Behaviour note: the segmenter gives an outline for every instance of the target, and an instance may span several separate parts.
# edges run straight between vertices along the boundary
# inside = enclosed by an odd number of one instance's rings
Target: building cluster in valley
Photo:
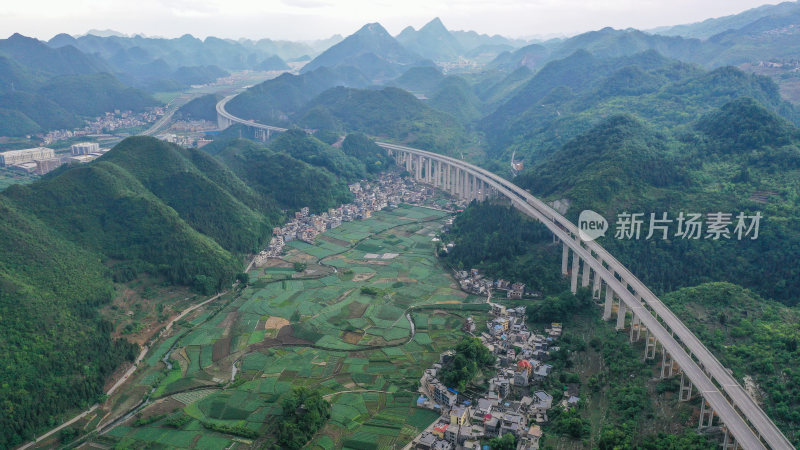
[[[525,296],[530,297],[538,297],[539,293],[527,290],[525,283],[513,282],[502,279],[494,280],[486,277],[477,269],[474,268],[468,271],[464,270],[456,271],[455,276],[462,290],[478,295],[488,295],[493,291],[501,291],[505,293],[504,296],[510,299],[521,299]]]
[[[61,155],[57,155],[53,149],[45,147],[40,147],[27,149],[7,151],[0,153],[0,166],[27,173],[45,174],[66,163],[86,163],[101,156],[109,150],[101,147],[97,143],[85,142],[71,145],[71,154],[65,156]]]
[[[201,148],[212,141],[205,138],[206,134],[217,129],[217,123],[204,120],[179,120],[172,123],[167,131],[156,136],[160,140],[176,144],[185,148]]]
[[[402,178],[397,172],[384,172],[379,175],[377,179],[369,181],[361,181],[348,186],[354,197],[354,201],[318,214],[311,214],[309,208],[305,207],[295,213],[295,217],[281,227],[275,227],[269,246],[255,257],[255,266],[261,266],[269,257],[279,257],[283,252],[285,244],[295,239],[312,244],[318,234],[337,227],[343,223],[370,218],[373,212],[388,208],[397,208],[400,204],[423,205],[433,197],[434,191],[429,187],[417,184],[409,178]]]
[[[502,305],[491,303],[490,319],[487,323],[488,332],[480,332],[480,340],[496,357],[495,369],[496,373],[489,381],[489,390],[483,394],[469,395],[458,392],[439,381],[437,374],[456,356],[452,350],[441,354],[439,362],[426,370],[420,381],[421,395],[417,401],[417,407],[429,408],[441,412],[441,417],[413,440],[411,448],[425,450],[480,449],[480,441],[512,433],[517,437],[517,450],[529,450],[538,449],[542,433],[541,425],[548,421],[548,411],[556,406],[566,409],[576,407],[580,399],[577,385],[569,385],[562,401],[555,406],[553,395],[535,387],[551,376],[552,366],[547,363],[553,353],[559,351],[557,344],[562,332],[561,323],[554,323],[541,334],[530,330],[525,323],[526,307],[507,308]],[[466,327],[474,321],[468,320]]]
[[[44,145],[49,145],[56,141],[78,137],[101,135],[115,130],[126,129],[144,126],[154,122],[164,115],[164,107],[149,108],[145,112],[135,113],[128,111],[121,111],[107,112],[102,116],[95,118],[95,120],[87,123],[83,128],[72,130],[57,130],[51,131],[41,137]]]

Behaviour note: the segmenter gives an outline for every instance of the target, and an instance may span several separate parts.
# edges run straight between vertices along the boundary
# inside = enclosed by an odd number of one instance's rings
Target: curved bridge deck
[[[654,358],[659,346],[662,359],[662,376],[672,376],[676,365],[681,374],[680,400],[689,400],[694,386],[703,399],[699,428],[711,426],[717,416],[725,432],[723,447],[753,449],[790,449],[795,448],[731,374],[688,328],[637,278],[598,243],[581,241],[576,226],[546,204],[523,189],[491,172],[458,159],[419,149],[383,142],[377,142],[418,180],[448,191],[464,199],[482,199],[495,195],[505,196],[523,213],[543,223],[563,244],[562,272],[568,276],[568,258],[572,255],[571,285],[573,292],[577,289],[579,271],[582,286],[589,286],[591,278],[593,295],[599,296],[605,291],[604,319],[610,319],[613,302],[618,301],[617,328],[622,330],[629,323],[632,341],[639,339],[643,330],[646,336],[645,358]],[[220,129],[236,123],[251,127],[264,138],[273,133],[287,130],[240,119],[227,112],[224,105],[235,95],[230,95],[216,104]]]

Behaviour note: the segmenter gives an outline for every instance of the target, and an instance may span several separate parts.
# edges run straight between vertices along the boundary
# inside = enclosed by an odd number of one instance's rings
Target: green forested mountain
[[[345,180],[356,180],[366,176],[366,170],[362,161],[345,153],[340,149],[326,144],[302,130],[293,129],[282,134],[270,144],[270,148],[279,152],[285,153],[297,159],[312,165],[323,168]]]
[[[142,111],[146,107],[159,105],[157,101],[143,91],[125,86],[110,74],[98,74],[65,76],[52,79],[38,90],[39,95],[51,100],[63,108],[78,115],[93,117],[116,109],[123,110]]]
[[[794,126],[751,99],[737,99],[706,115],[675,133],[650,127],[631,117],[614,115],[536,163],[514,181],[546,199],[568,199],[571,205],[566,217],[574,221],[581,210],[592,209],[604,215],[613,225],[617,214],[624,212],[667,213],[674,220],[680,212],[705,214],[716,212],[753,214],[760,211],[763,216],[758,239],[722,240],[672,238],[668,240],[619,240],[608,234],[600,242],[655,291],[663,292],[708,281],[731,281],[753,290],[763,296],[791,304],[798,303],[798,266],[792,262],[800,248],[800,238],[795,231],[800,223],[800,196],[800,139]]]
[[[396,88],[385,88],[378,90],[337,87],[324,92],[305,105],[298,115],[298,123],[309,128],[331,129],[345,131],[358,131],[445,153],[451,153],[466,140],[465,129],[453,116],[431,108],[407,92]]]
[[[187,35],[172,39],[166,38],[152,38],[139,35],[130,37],[117,35],[103,36],[91,34],[75,37],[62,33],[49,40],[47,44],[54,49],[75,48],[87,54],[101,57],[108,68],[108,72],[114,73],[130,85],[151,91],[180,90],[195,84],[205,84],[227,75],[229,71],[248,69],[253,70],[285,70],[289,68],[275,52],[282,51],[274,45],[259,45],[251,41],[236,41],[210,36],[203,40]]]
[[[438,16],[416,31],[413,27],[406,27],[400,34],[396,36],[397,41],[409,50],[418,54],[425,58],[435,61],[454,61],[465,52],[460,43],[445,27]]]
[[[316,70],[298,75],[286,74],[251,87],[227,103],[226,107],[229,112],[239,117],[257,121],[265,124],[276,125],[288,123],[289,116],[297,112],[310,100],[327,89],[336,86],[366,87],[370,82],[360,72],[351,68],[334,68],[322,67]]]
[[[193,99],[178,109],[175,115],[177,119],[183,119],[206,120],[214,122],[217,120],[216,105],[221,98],[221,96],[214,94],[207,94]]]
[[[698,67],[667,59],[657,53],[650,51],[628,57],[609,59],[598,58],[580,50],[568,58],[550,63],[525,84],[515,90],[511,97],[481,121],[481,128],[485,131],[492,155],[505,160],[512,151],[533,161],[558,148],[572,138],[589,129],[604,118],[614,114],[633,114],[655,127],[672,129],[689,123],[730,101],[740,97],[752,97],[771,110],[792,121],[796,121],[798,116],[794,107],[782,99],[775,83],[767,77],[747,74],[733,67],[725,67],[706,72]]]
[[[257,70],[271,71],[284,70],[289,70],[290,68],[283,59],[276,55],[273,55],[260,62],[256,67]]]
[[[447,238],[452,238],[455,245],[450,251],[446,261],[457,269],[479,268],[499,278],[525,283],[529,289],[540,291],[550,294],[559,293],[565,289],[566,285],[560,274],[550,268],[560,260],[560,254],[549,249],[545,245],[552,241],[551,233],[541,226],[532,226],[532,222],[524,217],[511,207],[485,203],[487,204],[473,204],[457,217]]]
[[[137,348],[123,341],[111,341],[109,335],[114,326],[101,320],[96,310],[114,296],[112,280],[127,281],[138,273],[151,272],[175,283],[191,285],[207,294],[229,286],[242,266],[232,252],[253,249],[269,232],[248,230],[247,218],[266,229],[278,222],[264,223],[270,216],[247,214],[235,186],[222,181],[236,178],[206,157],[150,138],[131,138],[121,143],[100,160],[85,166],[64,168],[37,182],[25,186],[15,185],[0,194],[0,250],[0,339],[3,364],[0,404],[4,405],[0,420],[0,443],[4,448],[31,438],[31,433],[53,423],[56,414],[93,401],[100,393],[106,378],[123,360],[132,358]],[[205,206],[213,199],[214,210]],[[220,215],[237,213],[241,218]],[[172,202],[180,213],[164,202]]]
[[[401,75],[387,84],[388,85],[395,86],[413,93],[421,93],[426,94],[432,92],[444,78],[444,76],[438,67],[430,66],[411,67]]]
[[[237,139],[229,143],[217,154],[218,158],[251,187],[255,191],[274,202],[282,208],[293,211],[305,206],[316,212],[323,211],[349,201],[351,196],[346,184],[324,168],[311,165],[286,153],[274,151],[247,140]],[[288,140],[282,144],[288,146]]]
[[[49,226],[27,209],[27,205],[18,205],[5,196],[0,196],[0,326],[0,358],[3,362],[0,371],[0,448],[10,448],[30,438],[60,412],[91,402],[100,395],[106,378],[125,360],[132,360],[138,350],[135,346],[124,341],[113,341],[108,337],[114,326],[102,320],[97,312],[98,306],[106,303],[114,296],[107,269],[95,252],[53,233]]]
[[[371,23],[365,25],[356,32],[325,51],[302,68],[301,73],[306,73],[322,67],[330,68],[347,66],[355,68],[372,81],[384,81],[394,78],[412,65],[420,62],[423,58],[419,55],[407,49],[396,40],[378,23]]]
[[[751,291],[730,283],[707,283],[698,286],[681,289],[663,296],[663,301],[704,343],[737,378],[742,379],[747,375],[753,381],[757,400],[762,403],[765,411],[795,445],[800,444],[800,412],[796,406],[800,400],[800,372],[795,363],[799,356],[800,331],[796,325],[800,319],[800,311],[760,297]]]
[[[238,269],[238,264],[231,254],[210,238],[199,233],[180,217],[177,212],[148,190],[128,171],[110,161],[99,161],[89,166],[70,168],[38,183],[23,186],[15,185],[4,191],[4,195],[16,204],[30,211],[49,227],[59,233],[63,239],[69,239],[107,258],[126,261],[138,271],[154,271],[177,283],[186,284],[196,283],[201,290],[218,290],[231,282]],[[209,286],[202,285],[207,277]]]
[[[0,372],[0,447],[10,447],[31,438],[32,434],[54,424],[63,411],[91,403],[98,397],[109,374],[138,351],[134,345],[108,338],[114,326],[100,319],[97,310],[115,296],[113,281],[128,281],[145,272],[163,277],[171,283],[187,285],[206,295],[228,288],[242,268],[240,255],[258,250],[283,218],[280,209],[296,210],[306,205],[319,212],[352,199],[346,181],[361,174],[373,173],[388,164],[384,152],[363,135],[349,136],[340,149],[328,146],[297,129],[277,138],[268,149],[254,142],[222,136],[215,157],[200,150],[186,149],[147,137],[127,138],[98,160],[86,165],[62,167],[32,184],[11,186],[0,195],[0,357],[4,363]]]
[[[387,155],[386,151],[381,148],[365,135],[361,133],[351,133],[346,136],[341,146],[342,151],[347,155],[360,161],[364,164],[366,171],[371,174],[378,173],[394,166],[394,161]]]
[[[797,12],[798,8],[797,2],[786,1],[776,5],[765,5],[747,10],[741,13],[722,17],[709,19],[695,23],[658,28],[650,31],[656,33],[668,36],[680,36],[706,39],[729,30],[735,30],[740,29],[752,23],[760,21],[765,18],[789,15]]]
[[[0,54],[12,59],[21,66],[34,72],[52,75],[74,75],[98,73],[110,71],[106,63],[99,58],[85,54],[73,46],[66,46],[59,48],[52,48],[37,39],[23,36],[18,33],[15,33],[7,39],[0,39]]]
[[[175,146],[166,146],[159,141],[138,137],[126,140],[105,156],[103,160],[117,165],[133,174],[145,187],[173,209],[194,229],[212,238],[224,248],[239,253],[253,252],[271,233],[272,227],[278,222],[280,214],[265,200],[210,155],[195,149],[186,150]]]
[[[99,57],[86,55],[72,46],[53,48],[38,40],[15,34],[9,38],[0,40],[0,114],[4,119],[0,125],[0,136],[20,136],[55,129],[69,129],[78,127],[83,123],[82,118],[94,117],[116,109],[142,111],[145,107],[158,105],[157,101],[142,91],[128,87],[108,73],[109,67]]]
[[[456,76],[449,76],[440,82],[436,89],[432,94],[427,104],[434,108],[447,113],[459,119],[464,123],[468,123],[480,117],[483,104],[467,81],[460,77]]]
[[[496,58],[489,62],[488,67],[494,69],[499,69],[511,72],[519,68],[524,67],[530,69],[538,69],[540,65],[544,62],[549,54],[549,50],[541,44],[531,44],[513,51],[506,51],[499,54]]]

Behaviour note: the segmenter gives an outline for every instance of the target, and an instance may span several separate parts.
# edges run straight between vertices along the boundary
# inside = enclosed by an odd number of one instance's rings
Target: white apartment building
[[[7,166],[18,164],[31,161],[53,159],[55,156],[54,150],[46,147],[39,147],[35,148],[19,150],[12,150],[0,153],[0,165]]]

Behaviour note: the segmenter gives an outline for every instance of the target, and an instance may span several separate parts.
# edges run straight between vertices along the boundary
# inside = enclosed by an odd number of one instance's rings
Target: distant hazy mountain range
[[[466,31],[450,31],[437,17],[419,29],[408,27],[393,38],[379,23],[367,24],[349,37],[334,36],[325,40],[308,43],[286,41],[207,38],[203,40],[187,35],[172,39],[122,35],[111,30],[95,31],[78,38],[62,33],[45,42],[18,35],[0,41],[0,119],[0,135],[23,135],[51,129],[77,127],[83,116],[101,114],[110,103],[117,109],[139,109],[158,103],[146,93],[181,90],[190,85],[207,83],[236,70],[289,70],[288,62],[310,61],[300,70],[299,79],[283,77],[265,86],[287,86],[288,92],[276,91],[261,99],[254,93],[270,91],[262,86],[230,105],[234,108],[250,101],[252,106],[268,104],[270,117],[280,121],[326,89],[337,86],[362,88],[374,85],[394,85],[419,94],[431,92],[430,77],[444,69],[447,73],[488,69],[487,73],[514,74],[518,82],[547,65],[583,49],[599,58],[619,58],[652,49],[669,58],[713,68],[727,65],[757,67],[764,61],[792,60],[800,51],[800,5],[794,1],[752,9],[741,14],[690,24],[645,31],[606,28],[567,38],[535,43]],[[800,81],[790,65],[770,73],[790,98],[800,99]],[[67,86],[87,94],[82,99],[89,104],[79,108],[59,91]],[[514,85],[511,81],[503,88],[497,86],[494,93],[485,92],[487,102],[500,102],[503,93]],[[264,111],[253,114],[253,107],[242,110],[265,120]],[[427,82],[421,79],[423,67],[428,67]],[[476,115],[473,107],[468,105],[470,118]]]

